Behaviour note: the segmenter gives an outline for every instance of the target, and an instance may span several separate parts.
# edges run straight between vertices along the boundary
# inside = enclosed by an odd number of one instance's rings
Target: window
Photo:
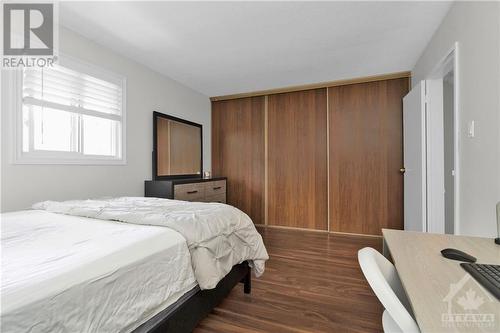
[[[16,128],[21,132],[17,137],[18,141],[17,161],[31,163],[74,164],[124,164],[124,131],[125,121],[124,95],[125,79],[83,63],[60,57],[60,64],[47,68],[23,68],[20,87],[22,94],[21,106],[18,110],[17,120],[22,124]]]

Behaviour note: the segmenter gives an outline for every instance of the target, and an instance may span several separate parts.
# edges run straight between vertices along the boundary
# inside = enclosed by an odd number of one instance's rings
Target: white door
[[[420,81],[403,99],[403,127],[404,149],[404,230],[427,232],[426,196],[426,127],[425,94],[425,81]]]

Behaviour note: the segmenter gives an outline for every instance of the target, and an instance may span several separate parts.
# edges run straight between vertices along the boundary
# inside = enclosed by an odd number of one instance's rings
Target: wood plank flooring
[[[245,296],[242,284],[235,287],[229,296],[202,321],[194,332],[198,333],[257,332],[291,332],[295,333],[314,332],[382,332],[381,317],[383,309],[365,280],[357,262],[357,251],[365,246],[369,246],[381,251],[382,239],[378,238],[270,228],[258,228],[264,239],[270,258],[266,265],[266,271],[260,279],[253,278],[252,293]]]

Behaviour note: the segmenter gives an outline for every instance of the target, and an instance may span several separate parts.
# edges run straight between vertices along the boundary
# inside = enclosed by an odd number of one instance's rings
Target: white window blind
[[[72,68],[56,65],[50,68],[24,68],[22,75],[22,154],[29,157],[52,159],[79,160],[97,159],[101,161],[106,160],[121,160],[123,146],[122,137],[124,122],[123,90],[124,84],[124,78],[111,77],[106,73],[101,76],[111,78],[107,80],[90,75],[96,72],[96,68],[88,68],[80,63]]]

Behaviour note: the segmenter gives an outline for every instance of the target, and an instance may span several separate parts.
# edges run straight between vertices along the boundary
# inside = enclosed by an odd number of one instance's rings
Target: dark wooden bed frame
[[[251,269],[246,261],[233,267],[232,270],[217,284],[216,288],[208,290],[198,290],[186,298],[182,298],[171,306],[164,310],[136,329],[133,333],[146,332],[151,333],[170,332],[175,333],[192,332],[199,322],[205,317],[228,295],[235,285],[241,282],[244,284],[244,293],[248,295],[251,291]]]

